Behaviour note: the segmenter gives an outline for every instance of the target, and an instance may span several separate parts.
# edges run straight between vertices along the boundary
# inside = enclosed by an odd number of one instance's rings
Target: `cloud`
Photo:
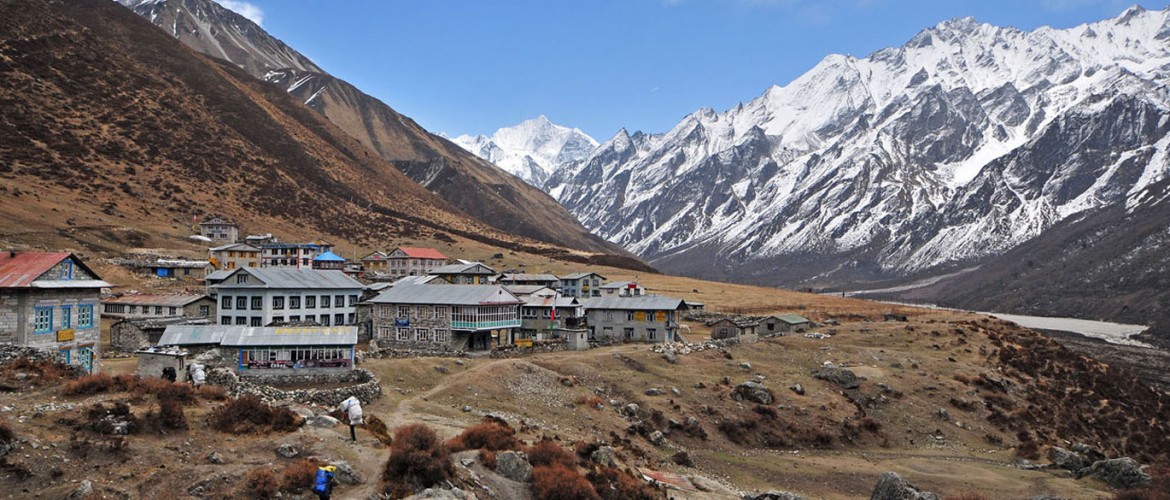
[[[264,15],[260,7],[245,1],[235,0],[215,0],[222,6],[237,13],[258,25],[262,25]]]

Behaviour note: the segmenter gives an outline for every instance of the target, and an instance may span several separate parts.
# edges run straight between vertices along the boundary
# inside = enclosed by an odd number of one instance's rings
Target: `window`
[[[330,308],[331,306],[331,297],[328,295],[322,295],[320,298],[320,307],[323,308]]]
[[[52,323],[53,309],[50,307],[35,307],[34,326],[34,333],[48,333],[52,331],[53,321]]]
[[[169,307],[169,315],[172,316],[176,316],[177,314],[177,307]]]
[[[93,304],[79,305],[78,312],[78,326],[82,328],[92,328],[94,324]]]
[[[656,340],[656,329],[650,328],[651,329],[647,329],[647,336],[649,340]]]
[[[246,273],[242,273],[236,276],[236,283],[239,284],[247,284],[249,275],[248,276]]]
[[[272,309],[284,309],[285,305],[285,298],[282,296],[274,296],[272,302]]]
[[[348,305],[352,307],[353,306],[355,306],[358,300],[358,296],[356,295],[349,295],[348,298]]]
[[[334,298],[334,307],[345,307],[346,302],[345,301],[346,298],[345,295],[336,295]],[[350,304],[351,306],[354,304]]]
[[[434,329],[434,342],[439,343],[449,343],[449,337],[448,330],[442,329]]]
[[[398,315],[397,317],[401,318],[405,318],[409,317],[410,313],[410,306],[398,306]]]
[[[426,319],[431,317],[431,306],[419,306],[416,311],[417,311],[417,317],[420,319]]]
[[[240,316],[239,316],[235,318],[235,325],[242,326],[244,326],[248,324],[248,317]]]
[[[161,315],[163,312],[163,307],[161,306],[155,306],[155,314],[157,315]]]
[[[124,313],[126,309],[124,304],[104,304],[105,313],[110,314],[117,314]]]
[[[301,297],[297,296],[289,297],[289,309],[301,309]]]
[[[604,314],[604,320],[608,322],[612,322],[614,320],[613,313],[612,311],[605,311]]]
[[[624,328],[624,332],[623,337],[626,340],[632,340],[633,338],[634,329],[632,328]]]
[[[274,316],[272,319],[273,323],[283,323],[284,321],[284,317],[282,316]]]
[[[316,295],[305,296],[305,308],[308,309],[316,308]]]
[[[294,315],[289,317],[289,322],[295,323],[301,321],[301,316],[297,315]]]
[[[199,315],[202,316],[208,316],[210,312],[209,306],[207,305],[203,305],[199,306]]]
[[[348,319],[347,323],[349,324],[353,324],[355,323],[356,315],[355,313],[349,313],[348,315]]]
[[[419,328],[415,330],[415,341],[426,341],[429,333],[429,329]]]
[[[409,341],[410,329],[408,328],[398,328],[396,334],[397,332],[396,339],[398,341]]]
[[[263,297],[251,297],[251,310],[263,310]]]
[[[334,317],[333,324],[338,326],[346,324],[345,323],[345,315],[342,313],[338,313],[334,315]]]
[[[436,319],[446,319],[449,315],[449,311],[447,306],[435,306],[435,315]]]
[[[233,319],[229,316],[222,316],[221,319],[221,325],[231,325]]]
[[[62,319],[61,328],[67,329],[72,327],[72,306],[61,306],[62,314]]]
[[[247,310],[248,306],[248,298],[241,296],[236,298],[236,309],[241,310]]]
[[[250,322],[249,325],[253,327],[258,327],[262,326],[262,317],[254,316],[250,318]]]
[[[131,305],[129,309],[131,315],[132,314],[137,314],[138,310],[138,306],[134,305]]]
[[[320,325],[325,326],[330,326],[330,316],[327,314],[324,314],[320,315],[319,320]]]

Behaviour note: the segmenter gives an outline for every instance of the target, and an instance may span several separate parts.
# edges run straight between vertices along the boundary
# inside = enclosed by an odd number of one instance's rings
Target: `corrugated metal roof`
[[[564,279],[573,280],[580,279],[588,276],[595,275],[604,281],[605,277],[597,273],[593,272],[576,272],[578,273],[573,273],[560,277],[560,279]]]
[[[231,275],[236,269],[231,269],[229,270],[222,270],[216,271],[206,275],[205,280],[210,281],[221,281],[225,279]]]
[[[587,309],[632,310],[675,310],[686,307],[682,299],[653,295],[644,295],[629,297],[600,297],[585,299],[583,303]]]
[[[622,281],[619,282],[613,282],[604,284],[599,287],[601,289],[609,289],[628,288],[631,284],[638,288],[638,284],[636,282]]]
[[[277,268],[254,268],[249,267],[233,270],[223,282],[214,286],[218,288],[237,288],[236,284],[230,277],[236,273],[245,272],[257,278],[261,283],[240,284],[238,288],[303,289],[364,289],[363,285],[339,270],[321,270]]]
[[[338,262],[336,261],[344,262],[346,259],[343,258],[330,251],[322,254],[318,256],[313,259],[315,261],[329,261]]]
[[[226,332],[220,344],[224,346],[235,347],[258,346],[299,346],[352,345],[357,344],[358,330],[357,326],[342,326],[338,327],[233,327]]]
[[[529,296],[524,298],[525,306],[531,307],[553,308],[554,296]],[[560,308],[575,308],[581,305],[575,297],[559,296],[555,298],[555,307]]]
[[[202,268],[206,267],[210,264],[209,261],[203,260],[202,261],[196,260],[177,260],[159,259],[150,265],[153,267],[180,268]]]
[[[219,344],[230,327],[218,325],[168,325],[160,338],[158,345],[194,345]]]
[[[554,291],[543,285],[503,285],[507,290],[518,296],[525,295],[531,295],[541,290],[548,290],[550,296]]]
[[[102,280],[38,280],[31,283],[30,287],[35,288],[106,288],[114,286]]]
[[[152,305],[169,306],[182,307],[206,297],[205,295],[183,294],[170,294],[166,295],[150,294],[136,294],[101,300],[102,303],[117,304]]]
[[[523,302],[503,287],[495,285],[453,285],[431,284],[406,284],[395,286],[369,301],[373,303],[404,304],[472,305],[487,304],[522,304]]]
[[[227,250],[234,251],[260,252],[260,249],[250,245],[242,243],[230,243],[228,244],[217,247],[210,248],[210,251],[214,252]]]
[[[505,273],[500,277],[500,281],[529,281],[552,282],[560,281],[558,277],[552,274],[519,273]]]
[[[71,255],[67,252],[19,252],[14,256],[9,252],[2,252],[0,256],[0,288],[21,288],[30,287],[33,281],[57,264]]]
[[[128,318],[119,320],[115,324],[126,322],[133,324],[143,329],[164,327],[172,325],[213,325],[213,319],[206,317],[197,317],[172,316],[168,317],[160,317]]]
[[[412,258],[445,260],[448,258],[436,249],[424,247],[413,247],[401,246],[396,249],[403,252],[407,257]]]
[[[428,273],[435,275],[446,274],[495,274],[495,271],[490,267],[482,263],[476,262],[467,263],[453,264],[439,267],[432,270]],[[476,266],[482,266],[484,270],[472,272]]]
[[[811,321],[806,318],[795,314],[785,314],[781,315],[777,315],[772,317],[789,324],[794,324],[807,323]]]

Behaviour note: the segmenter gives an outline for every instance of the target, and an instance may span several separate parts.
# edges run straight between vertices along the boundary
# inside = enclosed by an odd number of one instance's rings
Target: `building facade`
[[[60,360],[88,372],[98,372],[100,347],[100,313],[99,306],[101,289],[112,285],[103,281],[78,258],[68,252],[4,252],[0,257],[0,342],[36,348],[57,353]]]
[[[558,288],[560,281],[557,276],[550,274],[512,273],[502,273],[496,283],[503,285],[526,285],[543,286],[554,290]]]
[[[601,297],[634,297],[647,295],[644,287],[635,282],[613,282],[604,284],[599,287]]]
[[[419,276],[428,274],[433,270],[447,265],[449,259],[436,249],[432,248],[399,246],[387,256],[388,264],[387,268],[391,276]]]
[[[712,340],[727,339],[736,339],[745,342],[753,342],[758,340],[757,329],[758,323],[754,321],[739,319],[724,318],[711,321],[705,324],[712,329],[710,335]]]
[[[275,323],[295,323],[313,321],[322,326],[342,326],[356,323],[356,306],[363,292],[363,285],[340,271],[332,270],[323,271],[313,270],[257,268],[242,268],[234,271],[217,284],[209,285],[209,293],[216,295],[219,325],[260,327]]]
[[[317,256],[312,261],[312,268],[319,270],[338,270],[345,271],[347,263],[345,259],[330,251]]]
[[[260,267],[261,259],[261,249],[250,245],[240,243],[223,245],[209,249],[209,259],[213,267],[218,270],[231,270],[243,267]]]
[[[430,271],[430,275],[438,277],[450,284],[471,285],[491,285],[491,279],[497,274],[492,268],[482,263],[476,262],[453,264],[436,268]]]
[[[163,318],[131,318],[118,320],[110,326],[110,344],[113,349],[124,352],[133,352],[137,350],[157,345],[163,333],[168,326],[177,325],[213,325],[214,318],[165,317]]]
[[[313,265],[313,259],[332,250],[332,244],[321,240],[310,243],[289,243],[271,242],[260,245],[261,253],[260,267],[274,268],[311,269]]]
[[[618,342],[672,342],[676,340],[680,316],[686,308],[685,302],[681,299],[650,295],[624,297],[615,296],[611,297],[605,296],[585,300],[586,318],[591,340]]]
[[[375,251],[363,257],[359,260],[365,273],[370,275],[377,274],[389,274],[389,267],[388,254],[381,251]]]
[[[371,332],[381,346],[394,346],[400,348],[477,351],[514,344],[516,331],[521,325],[519,309],[524,302],[500,286],[408,284],[394,286],[370,300]]]
[[[564,295],[580,298],[601,297],[601,292],[600,288],[605,282],[605,277],[596,273],[590,272],[574,273],[559,278],[559,282],[560,292]]]
[[[357,326],[313,327],[180,326],[170,326],[165,331],[158,345],[204,350],[214,347],[235,353],[229,357],[237,362],[232,366],[241,376],[254,375],[299,375],[353,370],[354,353],[357,340]]]
[[[239,239],[239,228],[237,224],[231,222],[221,218],[216,217],[209,220],[199,223],[200,234],[216,243],[236,243]]]
[[[125,295],[118,297],[103,299],[101,312],[103,316],[114,318],[200,317],[209,317],[215,315],[215,301],[208,296],[186,294],[156,295],[141,294],[137,295]]]

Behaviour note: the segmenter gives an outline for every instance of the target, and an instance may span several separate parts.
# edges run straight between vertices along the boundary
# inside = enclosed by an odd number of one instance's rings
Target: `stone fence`
[[[282,374],[250,376],[243,379],[228,368],[214,368],[207,375],[208,383],[224,387],[233,396],[248,394],[257,396],[266,402],[271,403],[286,401],[329,407],[333,407],[353,395],[364,403],[368,403],[380,397],[382,393],[380,382],[370,371],[363,369],[341,372],[295,375]],[[350,383],[354,385],[325,389],[293,389],[285,390],[270,384],[301,384],[305,385]]]

